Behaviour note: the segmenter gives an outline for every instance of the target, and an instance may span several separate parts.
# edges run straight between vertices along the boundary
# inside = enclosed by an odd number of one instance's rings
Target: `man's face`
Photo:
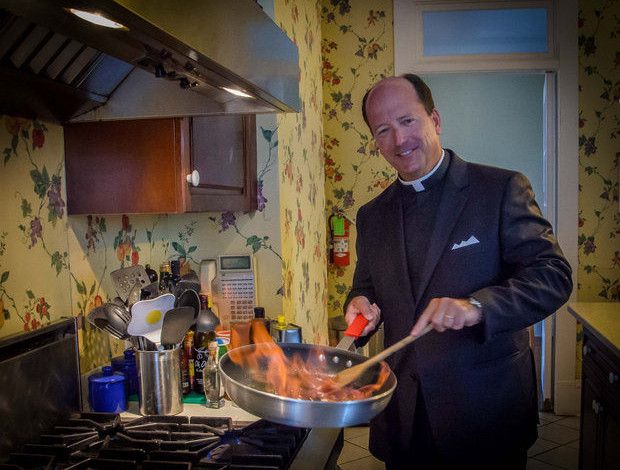
[[[441,144],[439,136],[441,132],[440,116],[436,110],[428,115],[412,84],[402,77],[393,77],[382,80],[370,93],[366,102],[366,114],[374,137],[378,147],[384,157],[397,171],[402,180],[410,181],[421,177],[428,173],[437,163],[441,157]]]

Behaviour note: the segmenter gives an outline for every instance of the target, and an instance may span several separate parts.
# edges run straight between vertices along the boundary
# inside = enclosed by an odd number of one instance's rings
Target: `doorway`
[[[556,137],[548,135],[554,127],[548,122],[554,114],[553,101],[547,98],[548,91],[553,89],[553,74],[542,72],[470,72],[466,73],[430,73],[421,75],[433,92],[436,107],[440,113],[442,121],[442,145],[451,149],[468,161],[516,170],[527,176],[530,181],[543,215],[552,221],[552,189],[546,176],[553,150],[547,147]],[[552,318],[530,327],[530,345],[533,351],[537,370],[539,405],[540,410],[551,409],[553,393],[553,337]]]

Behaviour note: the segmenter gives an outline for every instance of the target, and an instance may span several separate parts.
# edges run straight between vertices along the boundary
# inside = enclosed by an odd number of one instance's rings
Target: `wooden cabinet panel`
[[[200,184],[196,187],[190,187],[190,211],[218,211],[225,210],[250,212],[257,209],[256,166],[256,127],[255,116],[226,115],[228,116],[209,116],[192,118],[190,126],[191,142],[191,151],[190,168],[200,173]]]
[[[97,122],[69,124],[65,128],[65,156],[67,180],[67,202],[69,214],[171,213],[215,211],[251,211],[257,208],[256,187],[256,129],[254,116],[229,115],[194,118],[175,118]],[[195,169],[200,173],[200,184],[195,188],[187,183],[185,176]]]
[[[183,152],[181,135],[183,124],[180,119],[154,119],[150,120],[78,123],[65,126],[65,155],[67,186],[67,205],[69,214],[107,213],[176,213],[184,211],[183,180],[181,160]]]

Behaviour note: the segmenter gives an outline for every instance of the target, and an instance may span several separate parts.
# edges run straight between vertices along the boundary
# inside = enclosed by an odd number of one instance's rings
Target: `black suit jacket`
[[[483,304],[484,321],[476,326],[457,331],[431,332],[388,360],[399,382],[390,404],[372,423],[370,448],[375,455],[384,460],[410,444],[418,381],[423,395],[436,447],[446,461],[462,464],[483,463],[512,450],[528,448],[536,439],[537,407],[536,380],[526,328],[548,316],[566,302],[572,289],[571,270],[558,245],[550,225],[542,216],[527,178],[517,172],[466,162],[450,151],[451,159],[420,281],[413,293],[407,267],[399,183],[395,182],[376,198],[360,208],[357,218],[357,263],[352,288],[346,304],[355,296],[364,295],[381,308],[386,347],[406,336],[430,300],[437,297],[476,298]]]

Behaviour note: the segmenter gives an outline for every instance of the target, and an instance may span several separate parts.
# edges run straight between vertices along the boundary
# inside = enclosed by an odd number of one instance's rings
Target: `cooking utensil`
[[[184,275],[175,283],[173,292],[177,297],[181,295],[184,291],[189,289],[200,293],[201,287],[200,280],[197,274],[193,271]]]
[[[170,294],[164,294],[154,299],[138,301],[131,308],[131,320],[127,328],[127,332],[133,336],[143,336],[154,343],[159,347],[163,320],[166,312],[174,307],[175,299],[174,295]]]
[[[99,306],[91,310],[87,316],[88,321],[94,326],[99,329],[106,331],[114,337],[118,339],[123,339],[123,333],[117,330],[110,325],[107,316],[106,310],[104,306]]]
[[[349,350],[354,342],[361,334],[363,330],[369,322],[362,314],[358,314],[358,315],[354,320],[347,328],[344,332],[343,337],[340,341],[336,347],[340,349]]]
[[[386,407],[396,387],[396,378],[391,370],[383,386],[373,396],[363,399],[337,402],[305,400],[285,397],[266,392],[257,388],[247,370],[231,361],[229,351],[220,360],[221,377],[228,395],[240,407],[253,414],[274,422],[292,426],[334,428],[351,426],[367,422]],[[321,347],[324,368],[322,372],[335,374],[347,367],[364,362],[367,358],[358,354],[331,347]],[[290,359],[298,353],[304,360],[311,356],[316,356],[316,345],[287,343],[280,345],[286,357]],[[361,386],[374,382],[380,369],[380,365],[376,364],[367,369],[359,378],[355,384]],[[253,344],[234,349],[234,354],[250,354],[257,346]]]
[[[105,310],[105,314],[110,326],[119,333],[123,338],[127,336],[127,329],[130,318],[126,309],[125,306],[121,307],[115,303],[107,302],[102,305]]]
[[[408,335],[399,341],[376,355],[361,363],[341,371],[336,376],[335,381],[339,386],[343,387],[355,381],[370,367],[379,363],[392,354],[398,351],[424,335],[433,329],[432,325],[427,325],[418,336]]]
[[[161,344],[165,346],[176,345],[181,343],[188,329],[195,323],[194,310],[192,307],[180,307],[169,310],[165,315],[162,326],[161,339]]]
[[[196,318],[196,333],[202,333],[212,331],[221,323],[219,319],[210,308],[200,310]]]
[[[193,290],[186,290],[180,294],[177,298],[175,302],[175,307],[191,307],[195,310],[194,316],[197,317],[200,311],[200,300],[199,296],[197,292]]]
[[[138,293],[141,288],[151,283],[144,267],[139,265],[119,269],[111,272],[110,275],[116,291],[123,300],[127,301],[130,292],[136,282],[139,282]]]

